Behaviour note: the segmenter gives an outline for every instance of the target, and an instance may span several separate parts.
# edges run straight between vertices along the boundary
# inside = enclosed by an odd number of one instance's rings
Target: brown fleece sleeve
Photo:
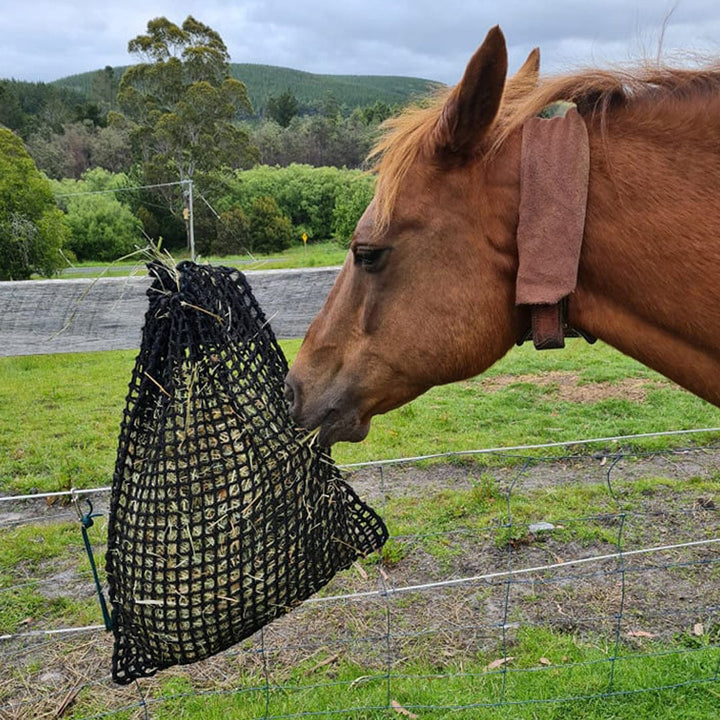
[[[580,251],[584,230],[588,188],[589,150],[587,130],[584,122],[573,105],[564,116],[547,119],[535,116],[524,124],[522,142],[520,203],[517,236],[519,260],[516,293],[516,304],[555,304],[575,289]]]

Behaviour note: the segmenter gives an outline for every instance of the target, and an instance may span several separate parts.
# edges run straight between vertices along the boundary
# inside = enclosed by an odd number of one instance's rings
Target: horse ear
[[[506,78],[508,62],[505,37],[497,25],[489,31],[484,41],[470,60],[461,81],[451,93],[444,106],[435,128],[433,137],[437,151],[457,157],[466,158],[471,155],[494,120],[500,105]]]
[[[524,63],[514,76],[513,79],[535,86],[539,82],[540,62],[540,49],[537,47],[532,50]]]

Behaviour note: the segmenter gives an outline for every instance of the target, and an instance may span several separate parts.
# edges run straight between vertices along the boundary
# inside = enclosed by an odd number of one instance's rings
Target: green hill
[[[331,93],[340,105],[350,109],[372,104],[379,101],[392,105],[402,105],[431,92],[442,84],[430,80],[400,76],[341,75],[315,74],[286,68],[256,64],[244,64],[232,63],[231,75],[246,84],[253,107],[256,112],[262,109],[271,95],[277,96],[288,90],[294,93],[303,112],[321,106]],[[95,100],[98,75],[103,71],[95,71],[70,76],[57,80],[52,84],[77,91],[90,100]],[[115,76],[118,80],[127,67],[115,67]]]
[[[328,94],[332,94],[341,105],[351,108],[369,105],[379,100],[388,104],[407,104],[410,100],[427,94],[440,84],[425,79],[387,76],[321,75],[280,67],[252,64],[231,64],[232,75],[246,84],[253,108],[262,108],[270,95],[277,96],[289,89],[294,93],[301,107],[316,107],[324,102]]]

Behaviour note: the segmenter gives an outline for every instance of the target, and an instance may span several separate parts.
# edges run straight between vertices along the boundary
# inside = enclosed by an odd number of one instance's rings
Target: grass
[[[718,682],[692,682],[718,678],[718,637],[688,637],[671,644],[653,641],[617,646],[606,638],[581,638],[576,634],[531,626],[522,628],[506,653],[515,659],[489,672],[488,665],[504,655],[502,646],[470,658],[436,657],[432,643],[399,659],[389,678],[384,666],[367,668],[341,656],[320,672],[313,670],[323,655],[272,671],[268,693],[263,675],[237,668],[228,687],[205,695],[205,686],[180,675],[160,676],[153,692],[152,716],[160,719],[201,717],[208,720],[257,717],[267,714],[323,713],[325,717],[371,719],[404,717],[400,710],[386,710],[390,698],[422,719],[599,720],[634,717],[638,720],[705,719],[720,713]],[[720,426],[720,411],[604,345],[571,341],[563,352],[538,353],[528,346],[517,348],[481,378],[434,389],[407,406],[375,419],[369,438],[360,445],[341,444],[333,450],[336,461],[343,463],[489,447],[498,447],[638,433]],[[121,416],[135,351],[0,358],[0,493],[14,493],[101,486],[110,484]],[[614,543],[618,532],[605,524],[571,520],[628,508],[666,492],[669,499],[682,486],[695,497],[717,493],[717,479],[640,478],[612,499],[605,487],[562,485],[539,487],[513,495],[511,527],[506,529],[508,504],[486,466],[514,461],[503,454],[470,462],[457,461],[458,474],[472,477],[467,487],[385,501],[385,516],[393,536],[427,536],[412,543],[444,569],[458,562],[457,549],[449,546],[441,533],[462,527],[478,538],[491,531],[496,548],[523,541],[530,521],[568,518],[552,536],[557,542]],[[95,596],[63,587],[64,570],[80,567],[80,579],[86,587],[92,585],[77,522],[34,525],[3,531],[0,546],[0,634],[24,628],[101,623]],[[620,446],[651,451],[690,445],[692,438],[668,437],[600,444],[603,450]],[[92,686],[81,691],[70,717],[108,710],[107,700]],[[389,567],[400,566],[412,551],[402,539],[391,539],[382,554]],[[8,592],[9,585],[40,576],[58,578],[52,597],[32,582]],[[99,559],[102,555],[107,524],[103,517],[90,532]],[[281,343],[290,359],[297,353],[299,341]],[[700,444],[718,441],[717,432],[693,437]],[[678,684],[675,689],[641,692],[637,689]],[[480,706],[457,709],[465,697]],[[133,718],[133,709],[112,716]],[[206,688],[217,690],[216,677]],[[581,698],[610,692],[602,698]]]
[[[75,487],[105,486],[111,479],[123,405],[136,352],[109,352],[71,355],[30,356],[3,358],[0,362],[0,408],[0,491],[18,493],[65,490]]]
[[[174,677],[163,682],[156,702],[151,704],[152,717],[161,720],[248,718],[296,716],[299,708],[302,715],[359,720],[387,720],[394,717],[417,717],[423,720],[540,720],[617,720],[624,718],[663,720],[705,720],[716,717],[720,702],[712,679],[716,672],[717,648],[667,654],[660,647],[649,644],[640,651],[622,646],[604,647],[580,644],[570,635],[543,630],[523,633],[512,650],[512,660],[498,669],[487,669],[496,656],[488,656],[458,665],[434,666],[407,659],[387,674],[382,667],[369,672],[346,659],[334,662],[331,677],[312,677],[319,658],[297,665],[284,678],[271,677],[268,690],[260,677],[242,677],[238,687],[210,695],[196,689],[187,678]],[[635,694],[634,687],[664,687],[678,684],[678,688]]]
[[[564,351],[542,354],[527,346],[516,348],[482,377],[433,389],[405,407],[376,418],[369,438],[361,444],[341,443],[334,448],[334,457],[341,464],[463,450],[567,441],[591,438],[720,426],[720,410],[601,343],[591,347],[574,340]],[[0,492],[52,491],[107,485],[111,479],[120,420],[135,353],[131,351],[0,358]],[[591,402],[559,394],[557,385],[538,386],[527,379],[528,374],[539,377],[550,371],[565,373],[562,377],[572,377],[576,391],[629,378],[644,387],[644,396],[629,400],[625,391],[607,386],[597,400]],[[658,449],[689,444],[693,440],[682,436],[645,439],[621,444],[635,448]],[[299,340],[281,343],[290,359],[298,352]],[[717,440],[717,434],[697,436],[697,443]],[[508,462],[508,458],[483,457],[483,462]],[[486,386],[501,379],[502,386]]]
[[[472,654],[446,652],[453,640],[433,633],[413,639],[394,651],[389,675],[382,638],[370,653],[378,659],[369,663],[354,659],[355,648],[341,643],[336,654],[330,646],[288,663],[270,653],[267,679],[256,660],[249,669],[241,660],[254,654],[251,649],[215,671],[207,667],[194,677],[180,670],[161,673],[152,685],[142,684],[154,720],[253,718],[319,713],[321,717],[378,720],[404,716],[398,708],[387,710],[389,700],[423,720],[524,720],[551,719],[612,720],[629,717],[645,720],[714,718],[720,710],[717,678],[719,655],[717,629],[700,637],[687,633],[672,643],[641,639],[631,644],[615,644],[612,636],[595,636],[523,623],[503,648],[500,630],[493,633],[495,645]],[[62,576],[64,569],[80,565],[84,590],[92,588],[76,522],[23,527],[3,533],[0,549],[0,633],[39,628],[101,623],[96,597],[90,591],[77,594],[54,581],[55,593],[31,584],[9,592],[1,590],[19,577]],[[506,497],[484,472],[465,489],[429,491],[427,495],[386,501],[384,514],[393,534],[415,535],[412,552],[434,558],[441,569],[451,550],[439,534],[465,527],[478,538],[491,523],[505,521]],[[533,520],[616,510],[602,486],[578,489],[567,485],[552,491],[543,487],[514,495],[511,507],[516,528]],[[114,689],[82,688],[69,717],[106,714],[115,700]],[[622,495],[622,505],[629,507],[654,493],[670,492],[681,485],[679,479],[645,478]],[[605,528],[579,522],[556,535],[559,541],[570,531],[575,540],[612,543],[615,538],[604,536]],[[412,619],[413,598],[401,595],[389,603],[396,634],[401,639],[405,612]],[[362,638],[370,630],[364,609],[344,608]],[[91,531],[97,557],[101,559],[107,523],[103,517]],[[402,549],[395,557],[385,557],[389,572],[408,558],[400,540],[389,543]],[[712,492],[712,481],[693,479],[690,496]],[[387,621],[383,612],[371,624],[379,633]],[[136,709],[109,715],[132,720]],[[12,670],[19,684],[27,682],[20,668]],[[81,665],[75,670],[80,678],[89,671]],[[509,542],[499,529],[497,543]],[[505,657],[513,658],[503,665],[492,664]],[[45,668],[39,664],[33,672],[41,676]],[[479,615],[477,623],[491,622]]]
[[[201,263],[208,262],[214,265],[237,267],[244,271],[280,269],[293,269],[305,267],[325,267],[342,265],[348,250],[333,241],[304,244],[300,242],[286,250],[266,256],[242,255],[198,257],[197,261]],[[62,271],[61,277],[65,279],[77,278],[110,277],[120,277],[132,274],[145,274],[144,262],[129,260],[105,266],[97,262],[82,262]],[[180,254],[175,257],[178,262],[188,258]]]

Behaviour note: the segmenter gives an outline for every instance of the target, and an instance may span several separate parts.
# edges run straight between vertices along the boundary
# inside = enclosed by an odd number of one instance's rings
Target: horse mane
[[[498,115],[479,149],[487,158],[493,157],[511,135],[520,129],[525,122],[551,103],[560,100],[574,102],[586,120],[598,123],[602,130],[612,109],[650,103],[656,108],[664,102],[707,97],[708,93],[720,94],[720,63],[697,69],[680,69],[647,62],[628,69],[589,69],[572,74],[544,77],[537,83],[528,78],[511,77],[507,81]],[[388,225],[400,185],[414,163],[421,155],[431,158],[434,147],[434,131],[446,101],[456,88],[443,88],[420,105],[412,106],[384,123],[382,135],[368,156],[378,180],[375,198],[377,227],[382,228]]]

